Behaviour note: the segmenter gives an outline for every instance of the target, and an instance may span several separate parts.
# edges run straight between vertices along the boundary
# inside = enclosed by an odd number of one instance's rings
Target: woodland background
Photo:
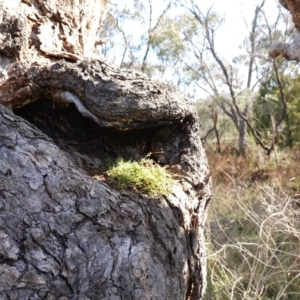
[[[144,72],[151,78],[161,78],[171,83],[190,96],[196,103],[200,120],[199,124],[211,169],[214,188],[214,200],[211,205],[207,224],[208,268],[208,288],[205,299],[300,299],[300,235],[299,231],[300,179],[299,171],[300,151],[300,76],[298,63],[288,61],[279,56],[274,59],[270,57],[268,51],[273,43],[293,40],[296,34],[290,13],[274,0],[274,5],[277,9],[276,17],[269,20],[264,1],[260,1],[252,10],[244,13],[252,14],[252,21],[246,24],[248,29],[240,43],[243,52],[230,61],[224,58],[224,48],[217,49],[215,36],[224,24],[224,18],[216,13],[214,7],[204,10],[200,1],[160,1],[158,6],[156,1],[131,0],[122,5],[111,3],[109,13],[104,24],[98,49],[101,55],[124,68],[133,68]]]

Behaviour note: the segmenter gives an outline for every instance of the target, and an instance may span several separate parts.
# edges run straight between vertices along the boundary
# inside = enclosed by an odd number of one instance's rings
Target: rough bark
[[[300,2],[297,0],[280,0],[281,5],[282,5],[287,9],[289,10],[292,16],[295,26],[298,31],[298,33],[294,40],[293,40],[289,43],[284,43],[282,42],[274,44],[270,47],[269,53],[270,57],[274,59],[280,55],[282,55],[285,59],[290,60],[297,60],[297,62],[300,58],[300,33],[299,35],[300,27]]]
[[[2,19],[0,61],[2,75],[0,79],[0,299],[201,299],[205,288],[205,251],[203,235],[206,208],[211,198],[209,170],[200,141],[196,111],[190,100],[170,86],[149,80],[141,73],[121,70],[95,56],[93,41],[106,8],[106,1],[100,1],[98,13],[90,9],[92,1],[65,2],[59,1],[14,1],[1,4],[0,15]],[[107,160],[120,157],[135,160],[145,157],[150,152],[153,159],[173,172],[177,179],[170,195],[153,198],[131,191],[120,191],[99,175]],[[84,35],[84,28],[98,28],[87,32],[89,37]],[[87,25],[85,20],[93,20],[96,24]],[[43,41],[50,31],[49,41]],[[73,40],[75,47],[69,46]]]

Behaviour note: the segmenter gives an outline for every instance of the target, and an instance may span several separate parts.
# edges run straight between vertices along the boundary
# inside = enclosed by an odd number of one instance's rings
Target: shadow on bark
[[[204,253],[201,227],[203,220],[196,220],[208,199],[198,199],[194,184],[184,171],[177,166],[173,171],[182,177],[170,196],[152,199],[140,194],[123,193],[105,183],[90,177],[102,169],[106,159],[121,157],[128,159],[140,159],[151,151],[156,161],[173,166],[180,162],[185,143],[190,148],[190,138],[186,138],[187,122],[176,122],[170,126],[165,126],[124,131],[101,127],[80,114],[72,103],[67,107],[53,107],[53,101],[40,100],[15,110],[16,116],[1,105],[0,190],[1,207],[0,212],[0,254],[0,293],[1,299],[196,299],[202,294],[204,275]],[[198,191],[205,187],[201,184]],[[156,151],[159,146],[161,151]]]
[[[199,139],[198,118],[193,103],[174,88],[157,81],[152,81],[144,75],[135,71],[121,70],[96,56],[97,35],[107,8],[108,1],[79,0],[75,2],[58,0],[50,1],[6,1],[1,2],[0,17],[3,21],[0,38],[4,42],[0,46],[0,300],[45,299],[49,300],[148,299],[201,300],[205,287],[205,250],[203,232],[207,206],[211,198],[210,176],[205,155]],[[123,192],[103,181],[96,180],[93,176],[103,169],[106,160],[118,158],[137,160],[146,156],[150,151],[155,161],[165,166],[176,175],[178,181],[168,196],[152,198],[129,191]]]

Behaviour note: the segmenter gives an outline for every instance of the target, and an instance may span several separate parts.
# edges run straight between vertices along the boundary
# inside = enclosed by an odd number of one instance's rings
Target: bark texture
[[[199,136],[196,110],[189,99],[168,85],[150,80],[141,73],[121,70],[95,56],[95,37],[106,9],[106,1],[97,1],[100,10],[96,12],[92,1],[15,1],[1,3],[0,50],[1,75],[0,80],[0,299],[163,299],[201,299],[205,288],[205,251],[203,235],[206,209],[211,198],[210,174]],[[132,191],[120,191],[100,176],[107,160],[119,158],[139,160],[149,153],[153,159],[173,172],[178,181],[169,196],[151,198]]]
[[[292,42],[288,43],[277,43],[272,45],[269,51],[269,53],[270,57],[274,59],[280,55],[281,55],[288,60],[297,60],[297,62],[300,58],[300,34],[298,33],[296,37]],[[280,0],[281,5],[282,5],[287,9],[289,10],[292,16],[295,26],[299,33],[300,29],[300,2],[297,0]]]

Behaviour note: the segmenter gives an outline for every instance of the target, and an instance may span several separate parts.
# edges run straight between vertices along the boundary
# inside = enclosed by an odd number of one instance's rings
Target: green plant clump
[[[107,173],[112,181],[121,189],[132,188],[133,190],[143,192],[151,196],[166,195],[171,192],[171,188],[174,182],[170,173],[164,168],[160,166],[150,159],[143,159],[139,161],[123,161],[121,158],[117,163],[108,170]]]

